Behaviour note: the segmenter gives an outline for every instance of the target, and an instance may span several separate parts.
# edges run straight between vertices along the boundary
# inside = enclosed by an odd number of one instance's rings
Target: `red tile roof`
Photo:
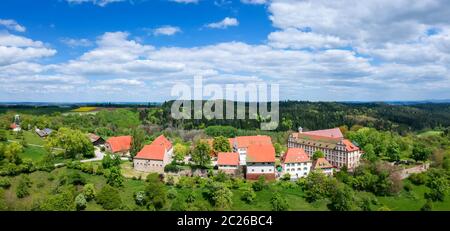
[[[314,169],[320,169],[333,168],[333,166],[324,158],[318,158],[318,159],[314,161],[313,166]]]
[[[113,153],[117,152],[121,152],[128,151],[129,150],[131,146],[132,138],[131,136],[119,136],[115,137],[111,137],[106,141],[110,146]]]
[[[92,133],[88,133],[88,137],[92,143],[93,142],[94,142],[100,139],[101,137],[97,135]]]
[[[218,155],[218,165],[230,165],[235,166],[239,165],[239,154],[234,152],[219,152]]]
[[[310,161],[310,159],[309,157],[302,148],[289,148],[284,157],[283,163],[295,163],[306,162]]]
[[[326,137],[335,138],[343,138],[343,136],[339,128],[333,128],[331,129],[318,130],[312,131],[304,132],[301,134],[313,135]]]
[[[270,136],[262,135],[257,135],[255,136],[238,136],[234,138],[230,138],[229,140],[232,147],[234,147],[235,142],[237,146],[239,148],[247,148],[251,145],[256,144],[268,144],[272,145],[272,142]]]
[[[17,125],[14,123],[13,122],[10,126],[11,129],[13,129],[17,128]]]
[[[160,160],[164,160],[164,157],[167,151],[171,148],[172,148],[172,144],[162,135],[158,137],[149,145],[145,145],[141,151],[136,154],[135,158],[141,159]]]
[[[344,139],[343,142],[345,146],[347,151],[350,152],[359,150],[360,149],[349,140],[348,139]]]
[[[247,156],[246,161],[249,162],[275,162],[275,150],[272,144],[253,144],[247,147]]]

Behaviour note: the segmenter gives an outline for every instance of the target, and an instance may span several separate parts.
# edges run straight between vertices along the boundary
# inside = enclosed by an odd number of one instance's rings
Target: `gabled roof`
[[[132,137],[130,136],[119,136],[115,137],[111,137],[105,142],[109,144],[113,153],[121,151],[128,151],[131,147]]]
[[[348,139],[344,139],[343,142],[343,143],[345,146],[347,151],[350,152],[359,150],[359,147],[358,147],[349,140]]]
[[[286,163],[298,163],[311,161],[309,157],[302,148],[289,148],[286,153],[283,159],[283,162]]]
[[[333,168],[333,167],[326,159],[322,157],[323,158],[319,158],[313,162],[313,169],[322,169]]]
[[[341,132],[339,128],[334,128],[330,129],[327,129],[311,131],[304,132],[301,134],[311,135],[327,137],[332,138],[343,138],[343,134]]]
[[[262,135],[257,135],[255,136],[238,136],[234,138],[230,138],[229,140],[232,147],[243,148],[247,148],[251,145],[256,144],[264,144],[268,145],[268,144],[272,145],[272,142],[270,136]]]
[[[218,160],[217,164],[220,165],[227,165],[238,166],[239,164],[239,154],[234,152],[219,152],[218,155]]]
[[[139,159],[160,160],[164,160],[164,157],[166,153],[172,146],[171,142],[168,140],[162,135],[158,137],[149,145],[145,145],[141,151],[137,153],[138,154],[134,157]]]
[[[92,133],[88,133],[88,138],[89,138],[91,142],[95,142],[101,138],[101,137],[97,135]]]
[[[275,162],[275,150],[272,144],[251,144],[247,149],[247,154],[246,161],[249,162]]]

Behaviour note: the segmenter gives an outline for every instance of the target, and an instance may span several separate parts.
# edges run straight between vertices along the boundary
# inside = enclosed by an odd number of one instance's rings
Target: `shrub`
[[[176,190],[172,189],[168,191],[167,197],[170,199],[175,199],[177,197],[177,193]]]
[[[84,185],[83,191],[84,197],[85,197],[87,201],[89,201],[95,198],[96,192],[95,193],[95,188],[93,184],[88,184]]]
[[[265,178],[264,176],[260,176],[257,181],[252,184],[252,187],[254,191],[261,191],[265,186]]]
[[[426,183],[428,179],[428,177],[426,173],[414,173],[410,175],[408,179],[414,184],[417,185],[422,185]]]
[[[249,187],[249,188],[244,189],[243,193],[241,197],[241,200],[245,201],[245,202],[250,204],[251,203],[253,202],[256,197],[256,195],[253,189]]]
[[[121,207],[122,205],[122,201],[118,190],[114,188],[109,185],[105,185],[96,196],[96,202],[101,205],[104,209],[109,210],[117,209]]]
[[[407,181],[404,185],[404,187],[405,191],[409,192],[413,190],[412,184],[408,182]]]
[[[20,180],[16,188],[16,196],[19,198],[23,198],[29,195],[29,191],[31,183],[28,177],[24,177],[24,175]]]
[[[285,181],[290,181],[291,177],[289,173],[287,173],[283,175],[280,179],[280,180]]]
[[[140,206],[145,205],[146,203],[145,196],[145,192],[143,191],[137,191],[139,192],[135,192],[134,195],[135,203]]]
[[[85,197],[84,194],[81,193],[79,194],[75,197],[75,202],[76,208],[78,211],[83,210],[86,208],[87,202]]]
[[[427,200],[425,204],[422,206],[420,210],[423,211],[432,211],[432,202],[431,200]]]
[[[164,167],[164,171],[167,172],[173,172],[175,173],[180,171],[180,169],[176,164],[172,162],[173,163],[168,164]]]
[[[279,193],[275,193],[271,199],[272,210],[275,211],[284,211],[288,210],[288,204],[285,198],[282,197]]]
[[[81,174],[77,172],[72,172],[74,173],[68,174],[67,181],[67,183],[74,185],[84,185],[86,183],[86,179]]]
[[[11,183],[9,179],[5,177],[1,178],[0,179],[0,188],[2,188],[6,189],[10,187]]]

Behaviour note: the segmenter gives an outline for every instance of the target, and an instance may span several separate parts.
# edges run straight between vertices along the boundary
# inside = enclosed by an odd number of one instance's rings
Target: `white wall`
[[[253,163],[249,162],[247,166],[247,173],[251,174],[264,173],[275,173],[275,163],[271,162],[272,163]]]
[[[283,175],[287,173],[289,173],[291,177],[291,179],[296,179],[302,177],[306,177],[309,173],[311,169],[312,163],[310,162],[305,162],[301,163],[290,163],[284,164],[283,169]]]

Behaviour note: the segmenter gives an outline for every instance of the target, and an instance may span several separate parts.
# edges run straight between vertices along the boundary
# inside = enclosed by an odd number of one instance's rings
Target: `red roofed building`
[[[239,136],[234,138],[230,138],[229,140],[232,147],[233,151],[239,153],[240,165],[246,165],[246,162],[247,150],[250,145],[259,144],[272,145],[271,139],[269,136],[261,135],[258,135],[254,136]]]
[[[235,175],[238,171],[239,165],[239,154],[235,152],[219,152],[217,161],[218,169],[225,172],[226,173]]]
[[[288,174],[291,176],[291,180],[297,180],[298,178],[305,177],[308,175],[311,169],[312,162],[308,155],[303,149],[299,148],[289,148],[286,153],[283,157],[282,160],[283,172],[284,174]]]
[[[115,137],[111,137],[106,141],[105,146],[106,150],[107,150],[112,153],[116,153],[124,155],[129,155],[130,147],[131,149],[132,137],[130,136],[119,136]]]
[[[332,176],[333,174],[333,166],[324,158],[319,158],[313,162],[312,166],[312,170],[316,171],[320,171],[325,174],[329,176]]]
[[[303,148],[311,159],[315,151],[322,151],[325,155],[325,159],[333,166],[339,169],[345,166],[350,170],[354,169],[359,165],[361,154],[361,152],[359,148],[349,140],[345,139],[344,138],[339,128],[328,129],[322,130],[303,132],[302,128],[299,128],[299,132],[290,134],[288,141],[288,148]]]
[[[134,169],[138,171],[149,172],[164,173],[164,167],[172,161],[173,148],[171,143],[165,136],[161,135],[154,140],[150,145],[145,145],[141,151],[137,153],[133,160]]]
[[[246,177],[247,179],[256,180],[260,175],[265,176],[266,180],[271,180],[275,179],[275,150],[272,144],[251,144],[247,147],[246,154],[246,165],[247,163]]]

